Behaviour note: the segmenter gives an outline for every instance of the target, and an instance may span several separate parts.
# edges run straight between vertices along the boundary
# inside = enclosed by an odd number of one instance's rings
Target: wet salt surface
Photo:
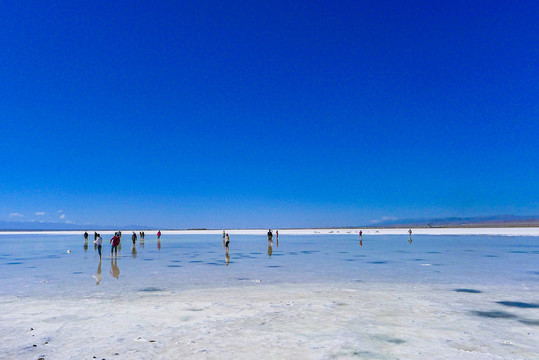
[[[106,238],[101,264],[91,241],[86,250],[81,236],[41,235],[1,236],[2,252],[0,256],[0,306],[2,310],[0,325],[0,353],[7,358],[113,359],[222,358],[252,359],[290,358],[445,359],[538,358],[539,328],[539,237],[437,236],[414,236],[412,245],[406,236],[364,236],[362,247],[357,236],[282,236],[269,247],[266,237],[245,235],[231,237],[228,267],[221,236],[189,235],[163,236],[160,242],[150,237],[134,248],[127,233],[118,258],[110,258],[110,247]]]
[[[221,235],[164,235],[159,243],[155,237],[147,237],[144,242],[138,241],[133,249],[129,234],[125,234],[118,257],[111,257],[108,237],[104,239],[103,258],[100,265],[98,254],[91,241],[85,246],[82,236],[68,235],[12,235],[0,237],[3,252],[0,256],[0,294],[52,296],[73,294],[82,295],[136,294],[138,289],[154,286],[176,292],[194,288],[238,286],[238,278],[246,278],[269,284],[344,281],[423,283],[443,284],[516,284],[537,287],[539,283],[539,237],[440,236],[416,235],[410,245],[407,236],[392,235],[364,236],[361,247],[357,235],[336,236],[328,235],[283,236],[269,244],[265,236],[241,235],[231,237],[228,266]]]
[[[532,308],[506,307],[495,299],[513,299],[516,295],[528,304],[538,295],[536,290],[511,286],[481,286],[478,293],[459,293],[444,284],[360,283],[338,283],[280,284],[191,290],[175,293],[156,287],[138,289],[142,295],[135,298],[113,297],[63,297],[51,299],[0,297],[2,308],[5,312],[0,323],[0,347],[5,358],[78,359],[82,358],[135,359],[201,358],[270,359],[283,358],[308,359],[349,358],[372,359],[534,359],[538,357],[539,325],[539,310]]]

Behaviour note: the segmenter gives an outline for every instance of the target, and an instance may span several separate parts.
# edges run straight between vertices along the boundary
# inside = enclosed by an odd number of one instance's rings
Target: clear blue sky
[[[64,222],[83,224],[141,224],[159,227],[283,227],[360,225],[388,217],[400,218],[539,213],[539,3],[535,1],[267,1],[235,1],[219,4],[214,1],[61,1],[0,1],[0,220]]]

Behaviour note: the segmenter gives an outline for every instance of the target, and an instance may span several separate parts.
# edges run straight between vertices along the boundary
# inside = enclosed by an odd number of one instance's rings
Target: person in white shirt
[[[98,251],[100,259],[101,259],[102,255],[102,241],[103,241],[100,235],[101,234],[97,234],[98,237],[97,238],[94,242],[97,246]]]

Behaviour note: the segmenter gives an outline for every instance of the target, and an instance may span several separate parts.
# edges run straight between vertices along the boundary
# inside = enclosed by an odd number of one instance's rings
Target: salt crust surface
[[[503,301],[537,302],[539,289],[522,286],[473,286],[475,293],[454,291],[460,286],[450,285],[357,283],[293,284],[270,285],[255,282],[241,287],[201,289],[175,293],[162,291],[131,293],[109,297],[102,295],[91,297],[58,297],[48,298],[5,296],[0,298],[1,319],[0,324],[0,359],[36,359],[42,356],[47,359],[112,359],[348,359],[539,359],[539,309],[508,307],[496,302]]]

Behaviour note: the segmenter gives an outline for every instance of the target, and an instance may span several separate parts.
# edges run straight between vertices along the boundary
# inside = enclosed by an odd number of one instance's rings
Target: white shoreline
[[[509,227],[479,228],[412,228],[413,235],[478,235],[501,236],[539,236],[539,227]],[[280,235],[356,235],[361,231],[363,235],[408,235],[409,228],[334,228],[332,229],[315,228],[311,229],[278,229]],[[265,235],[268,229],[224,229],[202,230],[170,230],[162,229],[163,236],[170,235],[221,235],[223,230],[232,235]],[[0,235],[81,235],[85,232],[78,229],[74,231],[0,231]],[[156,235],[157,230],[134,229],[122,230],[123,234],[128,234],[134,231],[138,234],[141,231],[145,231],[146,235]],[[90,235],[95,231],[99,233],[108,235],[113,234],[116,230],[88,230]],[[275,235],[275,229],[273,229]]]

